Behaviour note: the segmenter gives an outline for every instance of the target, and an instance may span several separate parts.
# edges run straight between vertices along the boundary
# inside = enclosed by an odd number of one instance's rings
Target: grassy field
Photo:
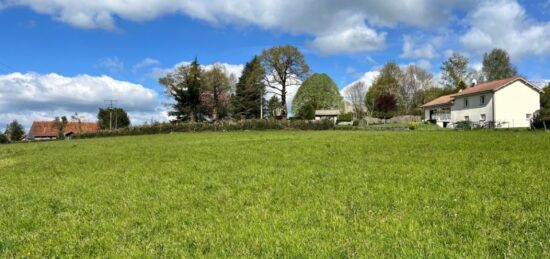
[[[0,146],[0,257],[82,257],[179,257],[183,256],[232,257],[280,256],[293,257],[550,257],[550,134],[523,132],[352,132],[336,131],[314,132],[279,132],[193,133]]]

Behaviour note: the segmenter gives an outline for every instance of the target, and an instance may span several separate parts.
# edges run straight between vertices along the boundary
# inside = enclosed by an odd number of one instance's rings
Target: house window
[[[464,107],[468,107],[469,105],[469,100],[470,99],[466,98],[464,100]]]
[[[480,101],[481,105],[484,105],[486,103],[486,99],[484,95],[480,97],[481,100]]]
[[[468,116],[466,116],[464,117],[465,121],[470,121],[470,117]]]
[[[481,121],[486,121],[486,114],[481,114]]]

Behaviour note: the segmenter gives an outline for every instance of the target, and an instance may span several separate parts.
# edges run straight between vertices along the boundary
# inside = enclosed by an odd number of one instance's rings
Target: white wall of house
[[[540,109],[540,93],[524,84],[521,80],[516,82],[501,89],[495,93],[495,121],[500,122],[507,122],[509,127],[530,127],[530,119],[528,115],[532,116],[536,111]]]
[[[454,122],[458,122],[468,120],[473,122],[490,121],[494,121],[493,110],[493,105],[494,97],[492,92],[487,92],[483,93],[479,93],[474,95],[457,97],[456,96],[455,101],[451,109],[451,120]],[[483,97],[485,102],[484,104],[482,99]],[[466,106],[466,99],[468,103]]]

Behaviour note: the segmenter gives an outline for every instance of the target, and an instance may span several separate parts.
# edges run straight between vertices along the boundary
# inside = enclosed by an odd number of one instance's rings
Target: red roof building
[[[28,135],[28,140],[37,140],[56,139],[59,135],[59,129],[55,125],[55,121],[35,121],[32,125]],[[96,132],[100,129],[98,123],[90,123],[84,122],[80,123],[76,122],[70,122],[65,126],[64,133],[65,136],[70,136],[74,134],[83,133],[91,133]]]

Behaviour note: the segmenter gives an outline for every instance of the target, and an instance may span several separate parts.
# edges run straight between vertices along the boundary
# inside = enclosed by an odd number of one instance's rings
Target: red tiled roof
[[[29,138],[42,137],[58,137],[59,130],[55,127],[55,123],[52,121],[35,121],[32,125],[29,134]],[[65,134],[70,133],[76,133],[80,132],[80,128],[83,133],[90,133],[98,131],[99,127],[98,123],[92,123],[82,122],[80,125],[76,122],[69,122],[66,126],[64,130]]]
[[[452,95],[445,95],[447,96],[442,96],[435,99],[421,106],[424,107],[429,107],[440,106],[444,105],[451,104],[454,99],[453,100]]]
[[[483,83],[468,88],[458,93],[453,95],[454,96],[461,96],[478,93],[482,92],[495,91],[516,81],[522,79],[521,77],[512,77],[514,78],[510,78]]]
[[[422,107],[428,107],[439,106],[449,104],[453,101],[455,97],[465,96],[468,95],[485,92],[493,91],[497,91],[504,87],[509,85],[519,80],[526,84],[528,86],[541,93],[544,93],[541,89],[533,85],[526,80],[521,77],[515,77],[499,80],[493,81],[476,85],[468,88],[458,93],[450,95],[440,97],[423,105]]]

